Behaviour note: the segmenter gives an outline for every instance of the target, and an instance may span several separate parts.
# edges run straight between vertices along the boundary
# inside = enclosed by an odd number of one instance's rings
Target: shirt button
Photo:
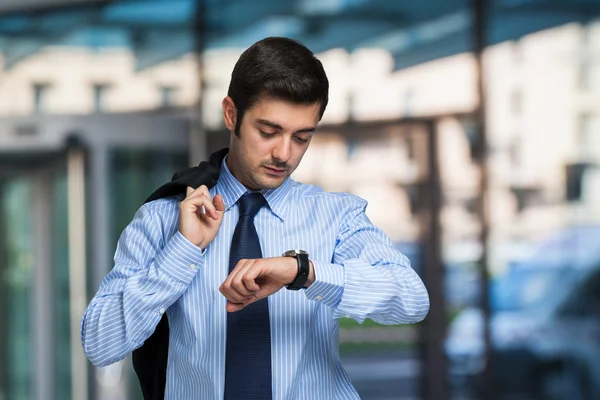
[[[159,310],[159,314],[164,314],[165,310],[164,308],[160,308]]]
[[[319,301],[323,299],[324,298],[320,295],[319,295],[315,297],[315,300]]]
[[[190,264],[189,267],[190,269],[194,270],[198,267],[194,264]]]

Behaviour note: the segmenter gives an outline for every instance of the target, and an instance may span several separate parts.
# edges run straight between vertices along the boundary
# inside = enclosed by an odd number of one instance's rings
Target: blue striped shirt
[[[306,249],[314,265],[315,281],[307,290],[293,291],[283,289],[268,298],[271,329],[273,399],[359,399],[341,363],[338,348],[338,318],[349,317],[362,323],[366,317],[382,324],[414,323],[423,319],[429,310],[429,298],[425,287],[405,256],[395,249],[388,237],[370,222],[365,213],[367,202],[351,194],[328,193],[317,187],[287,179],[280,188],[262,191],[269,207],[263,207],[254,219],[264,257],[278,257],[290,249]],[[153,332],[163,313],[167,311],[170,327],[170,338],[165,399],[223,399],[227,316],[225,297],[217,290],[227,276],[230,244],[238,218],[237,200],[248,190],[230,172],[223,161],[219,180],[209,193],[222,195],[226,209],[218,235],[204,252],[179,234],[179,202],[184,197],[160,199],[143,205],[120,237],[114,259],[115,264],[86,310],[81,325],[81,340],[87,357],[95,366],[105,366],[124,358],[143,343]]]

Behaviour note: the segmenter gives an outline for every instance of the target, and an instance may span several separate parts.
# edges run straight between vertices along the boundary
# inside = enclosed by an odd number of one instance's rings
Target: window
[[[0,195],[0,257],[0,288],[2,311],[0,317],[1,337],[0,380],[6,386],[2,388],[7,399],[33,399],[33,391],[30,385],[35,369],[33,362],[35,356],[32,352],[33,324],[32,302],[34,286],[34,264],[33,222],[30,211],[32,207],[32,183],[26,179],[20,177],[4,183]]]
[[[583,91],[590,89],[592,81],[593,64],[592,62],[590,41],[591,35],[591,27],[588,25],[582,27],[582,30],[580,46],[580,54],[578,68],[578,88]]]
[[[160,87],[161,97],[161,107],[170,107],[174,106],[174,97],[177,90],[178,89],[172,86],[162,86]]]
[[[584,55],[582,60],[580,60],[579,65],[579,74],[578,85],[580,90],[584,91],[589,89],[591,85],[591,81],[592,69],[589,62],[588,57]]]
[[[46,83],[35,83],[33,86],[33,102],[34,100],[33,108],[34,112],[41,113],[46,112],[47,102],[47,93],[50,85]]]
[[[107,90],[111,87],[107,84],[101,84],[94,84],[93,88],[94,96],[94,112],[99,113],[105,112],[106,107],[105,100]]]
[[[562,284],[566,284],[569,280],[569,270],[562,268],[543,268],[537,265],[531,266],[515,264],[504,276],[496,277],[491,283],[491,303],[493,311],[514,311],[534,308],[544,305],[551,296],[555,295],[556,289]]]
[[[510,107],[512,114],[516,116],[521,115],[522,111],[523,104],[523,93],[521,89],[522,88],[514,88],[511,94],[510,102],[511,101]]]
[[[597,156],[597,152],[599,149],[600,141],[597,140],[596,133],[598,126],[598,117],[592,113],[584,112],[578,116],[577,137],[577,154],[581,161],[593,161]]]
[[[411,88],[410,88],[404,93],[403,104],[403,111],[405,116],[409,117],[414,115],[413,108],[414,110],[415,96],[415,91]]]
[[[512,49],[512,55],[514,64],[519,65],[523,64],[524,56],[523,46],[522,41],[518,40],[513,44]]]
[[[561,314],[569,317],[600,318],[600,270],[596,270],[584,278],[582,283],[573,289],[568,299],[561,309]]]
[[[522,140],[519,134],[515,134],[509,146],[508,150],[509,156],[511,163],[515,169],[518,169],[521,164],[521,142]]]

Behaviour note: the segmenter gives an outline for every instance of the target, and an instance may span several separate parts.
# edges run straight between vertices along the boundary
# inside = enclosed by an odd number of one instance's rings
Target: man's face
[[[232,102],[229,106],[233,108],[233,115],[227,108],[226,102],[231,99],[226,98],[223,103],[225,122],[231,132],[230,147],[228,158],[228,166],[235,177],[249,189],[254,190],[271,189],[279,187],[292,173],[298,166],[307,149],[318,122],[320,109],[319,104],[307,105],[291,103],[286,101],[268,98],[260,100],[245,112],[239,132],[239,137],[233,133],[235,129],[235,109]]]

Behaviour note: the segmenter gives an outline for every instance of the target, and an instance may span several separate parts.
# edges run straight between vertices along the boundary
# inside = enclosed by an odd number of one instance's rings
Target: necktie
[[[263,400],[272,398],[271,367],[271,346],[268,302],[266,298],[249,305],[241,310],[227,315],[227,333],[224,400]],[[263,258],[258,237],[254,224],[254,216],[265,203],[264,197],[259,193],[247,193],[238,200],[240,216],[234,232],[230,250],[229,273],[233,270],[240,259],[252,259]]]

